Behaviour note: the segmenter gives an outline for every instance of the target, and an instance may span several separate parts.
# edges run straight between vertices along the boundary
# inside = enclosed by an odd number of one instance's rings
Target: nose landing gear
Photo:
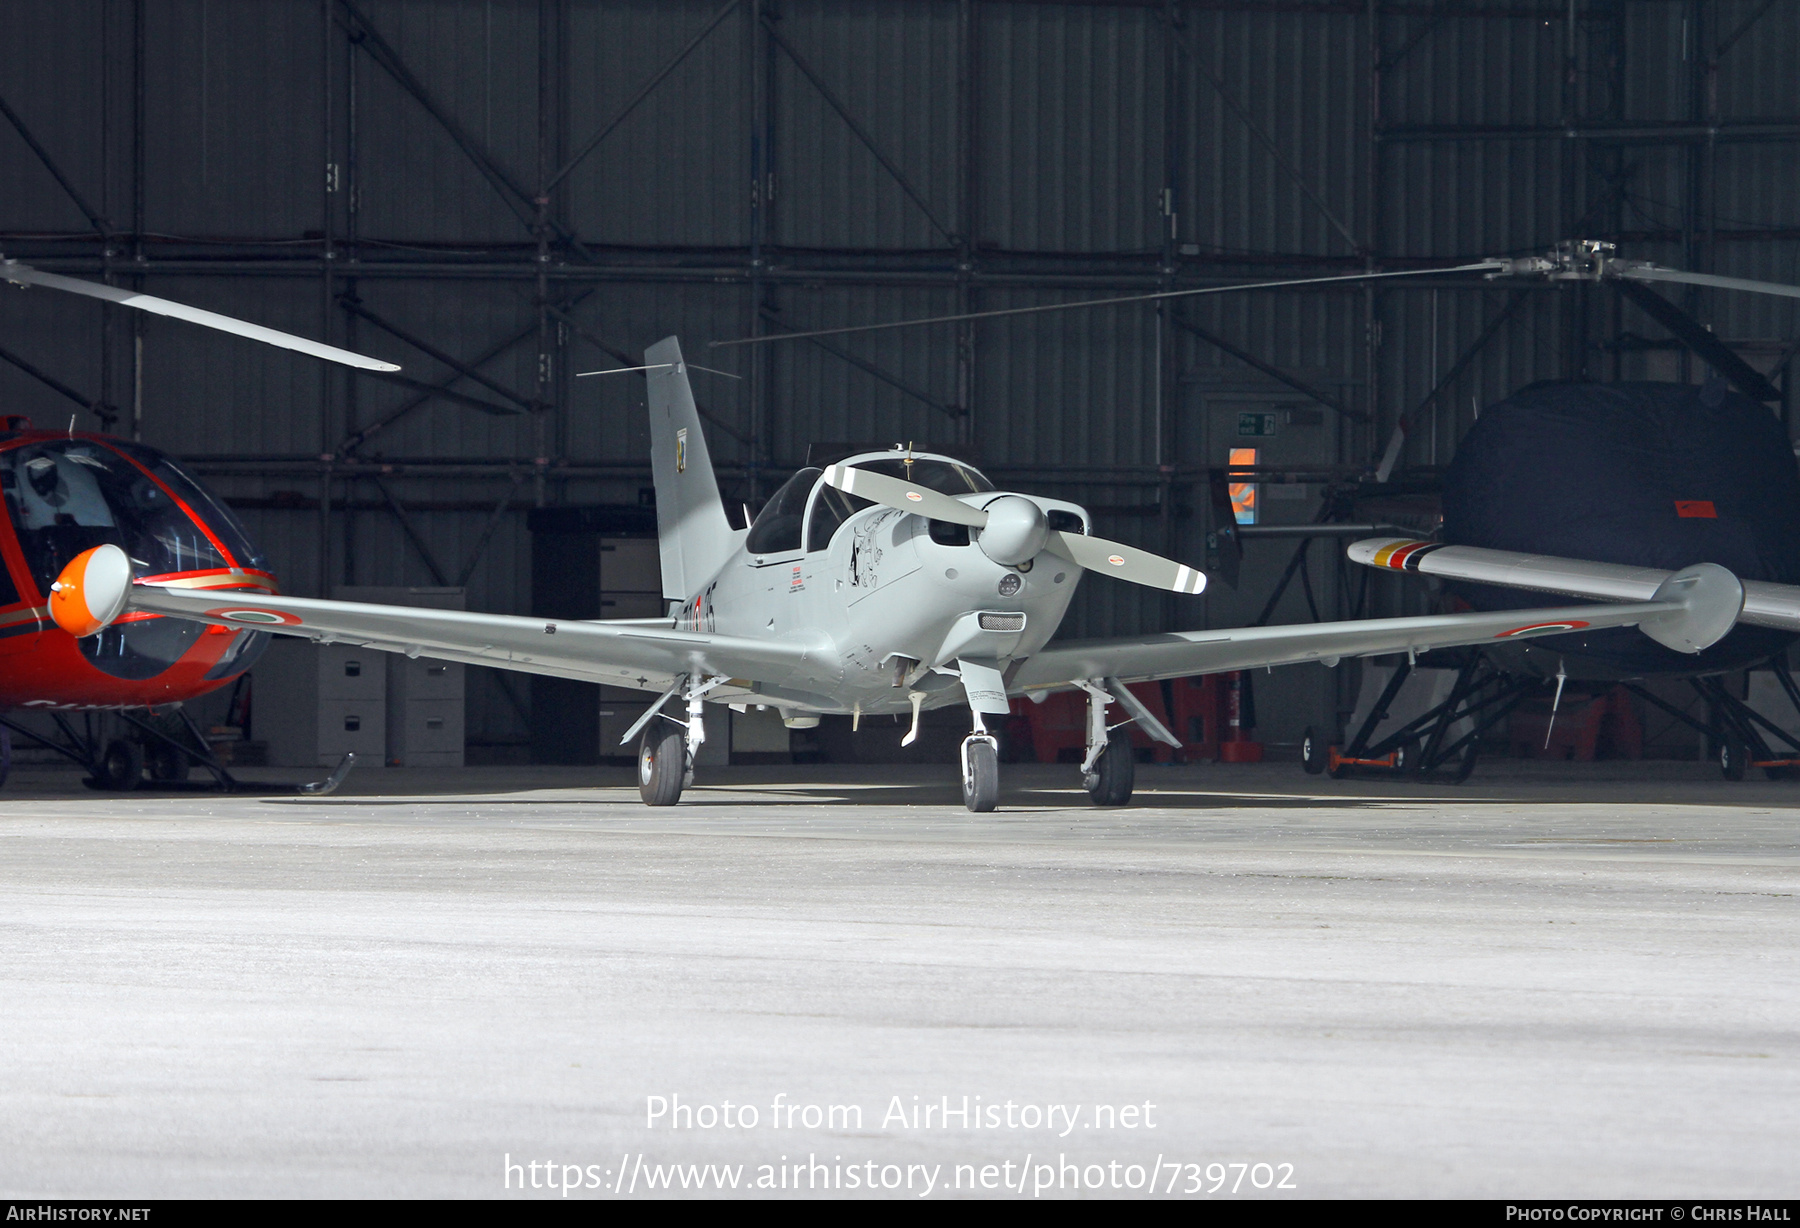
[[[973,732],[962,742],[960,755],[964,804],[969,811],[979,813],[991,812],[997,804],[999,788],[998,740],[986,729],[983,715],[1006,716],[1010,710],[1006,698],[1003,674],[992,664],[962,658],[957,661],[958,670],[970,708],[973,721]]]

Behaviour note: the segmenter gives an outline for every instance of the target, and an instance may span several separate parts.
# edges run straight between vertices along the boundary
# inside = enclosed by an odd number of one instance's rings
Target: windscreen
[[[130,557],[134,574],[141,577],[231,567],[230,561],[162,486],[121,455],[95,441],[76,439],[48,441],[0,452],[0,487],[29,569],[44,594],[66,564],[85,549],[102,544],[119,545]]]
[[[260,558],[250,547],[241,527],[195,483],[158,452],[135,445],[126,445],[162,482],[155,480],[115,449],[91,439],[47,440],[0,452],[0,490],[29,570],[43,597],[66,565],[80,552],[101,544],[118,545],[128,554],[134,576],[146,578],[185,572],[227,569]],[[206,629],[200,624],[179,619],[143,618],[123,621],[79,642],[81,651],[97,668],[122,679],[152,678],[178,660]],[[243,636],[228,652],[233,664],[246,667],[260,645]],[[206,522],[230,553],[246,552],[231,559],[181,506],[183,501]]]
[[[746,539],[745,548],[752,555],[785,553],[799,551],[801,547],[803,518],[810,492],[823,470],[815,467],[800,470],[776,492],[758,515]]]
[[[903,457],[855,461],[855,468],[900,479],[948,495],[992,492],[995,488],[992,483],[977,470],[954,461],[920,458],[909,462]]]
[[[234,558],[239,567],[267,570],[267,558],[255,545],[248,532],[227,505],[216,497],[166,455],[141,445],[120,441],[110,444],[147,468],[200,518]]]

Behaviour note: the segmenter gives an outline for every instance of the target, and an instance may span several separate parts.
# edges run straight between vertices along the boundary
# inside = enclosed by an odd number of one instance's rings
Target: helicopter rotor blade
[[[943,493],[899,479],[841,464],[832,464],[825,469],[822,480],[835,488],[882,505],[940,520],[976,528],[985,527],[989,518],[988,513]]]
[[[710,348],[750,345],[963,321],[1077,310],[1098,307],[1209,295],[1304,286],[1363,282],[1388,279],[1446,275],[1471,272],[1487,272],[1507,268],[1512,262],[1496,258],[1452,267],[1341,275],[1202,287],[1111,298],[964,313],[874,324],[772,334],[709,343]]]
[[[1778,283],[1669,269],[1648,265],[1625,265],[1614,270],[1616,276],[1637,281],[1678,283],[1796,298],[1800,298],[1800,286]]]
[[[102,284],[45,272],[15,261],[0,261],[0,279],[22,286],[39,286],[99,299],[199,325],[320,358],[371,371],[394,372],[401,370],[400,366],[291,334],[157,297]]]
[[[1053,530],[1047,535],[1046,548],[1082,568],[1117,579],[1165,591],[1184,594],[1200,594],[1208,582],[1205,573],[1154,553],[1102,538]]]

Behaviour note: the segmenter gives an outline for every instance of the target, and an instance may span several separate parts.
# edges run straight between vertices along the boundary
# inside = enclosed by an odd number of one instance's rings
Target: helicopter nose
[[[987,523],[981,527],[978,543],[983,553],[997,564],[1013,566],[1034,558],[1043,550],[1049,532],[1045,514],[1035,501],[1016,495],[1006,495],[986,505]]]

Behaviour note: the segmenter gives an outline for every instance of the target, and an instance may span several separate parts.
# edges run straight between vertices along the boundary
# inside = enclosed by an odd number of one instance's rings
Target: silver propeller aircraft
[[[792,728],[814,725],[822,714],[909,716],[912,742],[922,709],[965,705],[972,725],[960,754],[963,798],[970,811],[992,810],[999,791],[997,743],[986,722],[1009,712],[1009,699],[1078,688],[1088,696],[1087,739],[1080,777],[1095,803],[1121,806],[1132,794],[1135,761],[1124,725],[1135,721],[1157,740],[1180,744],[1127,689],[1126,683],[1234,670],[1557,634],[1578,627],[1629,626],[1680,652],[1698,652],[1729,632],[1744,605],[1744,588],[1728,570],[1703,563],[1666,576],[1620,604],[1182,632],[1053,644],[1052,638],[1086,572],[1180,594],[1200,594],[1206,576],[1184,564],[1092,535],[1089,515],[1076,504],[995,488],[980,472],[952,458],[903,450],[856,455],[823,469],[804,468],[775,493],[748,530],[733,529],[727,519],[678,342],[671,337],[647,349],[645,361],[666,617],[646,620],[570,621],[177,588],[135,581],[126,554],[107,544],[76,557],[63,572],[50,603],[58,624],[77,636],[94,634],[128,612],[146,613],[646,690],[658,696],[621,743],[637,738],[640,793],[649,805],[673,805],[691,778],[709,704],[774,706]]]

